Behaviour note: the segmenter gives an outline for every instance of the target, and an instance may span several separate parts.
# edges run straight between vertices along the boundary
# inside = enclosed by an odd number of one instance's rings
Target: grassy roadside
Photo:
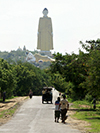
[[[0,111],[0,125],[1,125],[7,122],[15,113],[23,101],[27,100],[29,97],[25,97],[25,99],[23,96],[23,99],[21,99],[18,97],[17,96],[18,100],[17,98],[15,101],[14,100],[15,97],[10,99],[6,99],[4,103],[2,101],[1,103],[2,99],[1,100],[0,102],[1,104],[0,108],[2,108],[2,105],[3,103],[5,108],[1,110],[3,111]]]
[[[10,100],[11,99],[17,98],[19,96],[12,96],[12,97],[5,99],[5,102]],[[3,98],[0,98],[0,102],[3,102]]]
[[[3,118],[8,117],[13,115],[18,107],[19,103],[16,104],[12,107],[10,109],[1,111],[0,114],[0,118]]]
[[[91,127],[90,125],[88,132],[93,133],[100,133],[100,102],[98,102],[96,110],[93,110],[92,105],[92,104],[86,101],[77,101],[73,102],[73,103],[72,107],[76,109],[76,111],[74,115],[71,117],[74,117],[81,120],[84,120],[90,123]]]
[[[14,106],[6,110],[1,111],[0,114],[0,126],[8,121],[14,114],[20,105],[20,103],[16,103]]]

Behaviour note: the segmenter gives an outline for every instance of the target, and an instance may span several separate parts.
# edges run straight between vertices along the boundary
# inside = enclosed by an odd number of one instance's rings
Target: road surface
[[[5,124],[1,126],[0,127],[0,133],[66,133],[82,133],[79,130],[71,128],[71,127],[67,122],[66,124],[60,123],[55,123],[54,120],[54,101],[57,99],[58,93],[56,90],[53,90],[53,104],[42,104],[41,96],[33,96],[33,98],[31,99],[29,99],[25,102],[23,104],[19,109],[12,119],[10,120]]]

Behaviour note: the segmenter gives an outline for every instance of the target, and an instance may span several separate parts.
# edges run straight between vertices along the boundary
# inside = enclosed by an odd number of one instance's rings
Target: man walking
[[[66,101],[66,97],[67,96],[63,95],[63,101],[62,99],[60,103],[61,111],[62,123],[66,124],[65,123],[65,121],[67,117],[66,116],[67,111],[69,108],[69,104],[67,100]]]

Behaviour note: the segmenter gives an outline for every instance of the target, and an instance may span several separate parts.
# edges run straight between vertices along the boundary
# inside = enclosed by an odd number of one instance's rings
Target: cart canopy
[[[43,87],[43,91],[44,90],[46,89],[51,91],[52,89],[52,87]]]

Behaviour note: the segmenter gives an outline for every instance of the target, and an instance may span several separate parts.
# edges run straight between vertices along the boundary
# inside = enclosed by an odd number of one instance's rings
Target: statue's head
[[[44,17],[47,17],[48,11],[48,9],[46,8],[44,8],[43,13]]]

